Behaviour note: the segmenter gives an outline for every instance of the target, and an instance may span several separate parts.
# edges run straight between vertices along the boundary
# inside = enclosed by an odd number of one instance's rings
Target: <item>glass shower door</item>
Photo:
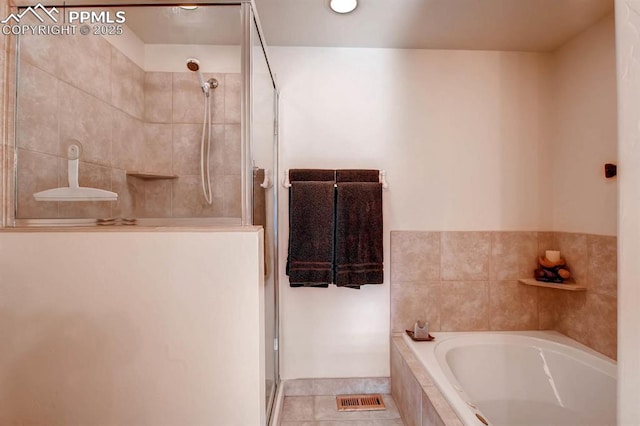
[[[254,177],[252,194],[253,224],[264,226],[264,244],[265,266],[264,289],[265,359],[265,392],[267,417],[269,417],[274,401],[279,378],[278,369],[278,340],[277,259],[277,214],[275,213],[277,204],[277,137],[276,133],[277,107],[277,90],[273,79],[255,18],[251,16],[251,39],[250,78],[244,82],[249,84],[250,127],[249,132],[252,171]]]

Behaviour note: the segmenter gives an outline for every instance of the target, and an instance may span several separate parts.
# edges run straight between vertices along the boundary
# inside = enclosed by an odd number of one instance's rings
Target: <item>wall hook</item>
[[[612,178],[616,176],[617,174],[617,164],[607,163],[604,165],[604,169],[605,177],[608,178]]]

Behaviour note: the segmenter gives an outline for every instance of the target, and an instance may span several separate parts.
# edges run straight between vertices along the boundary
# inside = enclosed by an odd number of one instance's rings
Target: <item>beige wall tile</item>
[[[226,74],[217,74],[205,73],[204,78],[207,80],[211,78],[214,78],[218,80],[219,84],[217,88],[211,91],[211,101],[212,119],[212,123],[216,123],[220,124],[225,123],[234,123],[234,121],[225,119],[225,107],[227,87],[225,78]]]
[[[441,290],[441,305],[440,309],[441,331],[462,331],[485,330],[489,330],[489,283],[485,281],[461,281],[459,282],[442,282],[440,286]]]
[[[422,413],[421,414],[422,396],[422,390],[420,385],[411,371],[393,341],[391,347],[391,382],[392,394],[404,422],[406,426],[421,425]]]
[[[422,411],[422,390],[419,384],[404,362],[401,374],[403,377],[402,381],[406,387],[403,417],[406,426],[421,426]]]
[[[617,238],[614,236],[609,236],[587,235],[588,253],[588,283],[589,291],[598,294],[614,298],[617,298]]]
[[[590,331],[587,337],[585,344],[597,351],[617,360],[617,299],[610,296],[588,292],[587,297],[587,302],[588,314],[587,321]]]
[[[174,173],[180,176],[187,175],[200,175],[201,138],[202,134],[202,124],[173,124],[173,169]],[[225,134],[223,125],[211,125],[210,171],[211,176],[218,175],[223,175],[224,163],[223,152],[224,154],[224,136]]]
[[[202,192],[202,186],[200,176],[181,176],[177,179],[173,180],[173,198],[172,209],[173,217],[207,217],[222,216],[224,199],[224,182],[220,179],[212,179],[212,189],[213,205],[207,205]]]
[[[61,76],[57,73],[58,59],[58,54],[64,42],[63,37],[53,35],[49,36],[43,35],[34,35],[28,33],[20,37],[20,56],[22,61],[25,61],[59,78]]]
[[[58,106],[58,79],[23,60],[20,67],[20,75],[18,99],[17,130],[17,145],[22,148],[54,155],[59,155]]]
[[[402,394],[404,389],[401,382],[400,372],[402,367],[402,357],[393,339],[391,339],[390,346],[390,378],[391,392],[401,413],[403,410],[402,402],[401,404]]]
[[[224,78],[225,92],[225,96],[224,115],[226,123],[240,123],[241,116],[241,112],[240,108],[241,104],[241,75],[237,73],[225,74]]]
[[[17,218],[54,218],[58,217],[58,202],[49,202],[37,201],[33,198],[33,194],[37,192],[58,187],[59,186],[58,157],[26,150],[22,149],[18,149],[18,177],[17,181],[18,199],[18,207]]]
[[[173,166],[173,172],[179,176],[190,175],[200,175],[200,160],[201,148],[202,124],[173,124],[172,146]]]
[[[144,147],[142,151],[143,157],[140,168],[144,171],[168,174],[173,170],[172,163],[172,140],[173,136],[171,124],[144,123]]]
[[[183,73],[173,73],[173,95],[172,114],[174,123],[202,123],[204,116],[204,96],[199,84],[196,74],[193,72],[185,72]],[[211,91],[211,97],[212,123],[224,123],[224,85],[220,84],[217,88]],[[204,74],[205,81],[212,77],[217,78],[220,82],[224,81],[220,74]]]
[[[400,282],[404,283],[413,282],[435,281],[440,279],[440,232],[400,231],[391,231],[391,283]]]
[[[136,64],[132,62],[133,91],[131,95],[132,101],[132,106],[134,114],[137,118],[144,119],[145,97],[144,91],[145,83],[145,71]]]
[[[491,232],[442,232],[441,237],[441,279],[449,281],[470,280],[488,280],[489,276],[489,264],[491,240]]]
[[[60,149],[60,156],[66,158],[66,151],[70,140],[74,139],[79,141],[82,145],[81,161],[107,166],[111,165],[111,149],[113,108],[107,104],[94,97],[61,81],[58,86],[59,112]]]
[[[173,89],[172,104],[172,119],[173,123],[202,123],[204,112],[204,100],[203,93],[199,85],[197,77],[194,72],[172,73],[172,85]]]
[[[111,46],[111,102],[113,106],[139,119],[143,117],[144,104],[143,85],[144,74],[140,74],[141,69],[136,65],[115,47]]]
[[[596,294],[589,291],[580,293],[570,292],[563,292],[557,309],[558,321],[557,330],[562,333],[606,355],[615,359],[617,355],[617,306],[616,299],[608,296]]]
[[[444,423],[438,414],[435,408],[426,394],[423,393],[422,398],[422,426],[444,426]]]
[[[219,124],[212,124],[211,129],[212,135],[210,157],[211,166],[210,170],[211,176],[221,176],[225,174],[225,163],[224,165],[225,157],[225,125]]]
[[[557,314],[560,295],[558,290],[543,288],[537,288],[538,308],[538,316],[539,320],[538,329],[543,330],[555,330],[557,323]]]
[[[172,123],[172,100],[173,88],[172,90],[173,78],[172,73],[162,72],[146,72],[144,84],[144,121],[151,123]]]
[[[127,178],[125,170],[117,169],[111,169],[111,182],[112,190],[118,194],[118,201],[111,204],[111,217],[121,217],[130,218],[137,217],[136,213],[135,213],[139,198],[144,196],[144,192],[140,193],[140,191],[133,182],[137,178]]]
[[[117,109],[113,109],[112,148],[112,167],[132,171],[140,171],[143,166],[144,154],[143,156],[144,142],[144,125],[141,121],[126,113]]]
[[[558,232],[555,236],[557,242],[557,246],[561,253],[561,257],[565,258],[568,266],[572,274],[573,279],[579,284],[588,285],[588,255],[587,234],[568,233]]]
[[[145,217],[160,218],[172,216],[172,184],[170,180],[150,180],[145,182],[144,186],[145,194],[145,199],[143,213]]]
[[[59,202],[59,217],[64,218],[110,218],[112,202],[106,201],[91,201],[89,202]],[[111,168],[83,162],[79,162],[79,186],[111,190]],[[59,182],[61,186],[68,186],[68,159],[59,159]]]
[[[590,325],[587,320],[589,316],[587,301],[587,292],[571,292],[556,290],[558,294],[556,307],[557,319],[556,330],[584,344],[588,341],[591,332]]]
[[[236,125],[224,125],[225,132],[224,141],[224,174],[229,175],[241,175],[241,135],[240,124]]]
[[[241,217],[242,213],[241,196],[241,176],[224,175],[224,188],[223,186],[224,193],[223,216],[228,217]]]
[[[438,282],[422,282],[394,283],[391,289],[391,322],[392,332],[403,332],[407,329],[412,330],[416,321],[428,321],[430,330],[437,331],[441,330],[440,319],[441,296],[440,286]]]
[[[533,271],[537,268],[538,237],[536,232],[494,232],[490,234],[492,238],[491,249],[490,274],[491,280],[516,280],[520,278],[527,278],[533,276]]]
[[[56,75],[62,80],[106,102],[111,102],[111,45],[103,38],[99,36],[86,36],[78,34],[74,36],[58,36],[61,44],[55,57],[56,63]]]
[[[490,309],[489,308],[490,330],[533,330],[537,329],[539,324],[538,311],[538,305],[537,288],[523,285],[515,281],[491,281],[489,286]]]
[[[538,232],[538,255],[543,256],[546,250],[558,250],[557,245],[556,236],[556,232]]]

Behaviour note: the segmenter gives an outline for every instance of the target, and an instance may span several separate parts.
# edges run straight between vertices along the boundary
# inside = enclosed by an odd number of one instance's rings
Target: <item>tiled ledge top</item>
[[[463,426],[463,424],[456,414],[453,409],[432,380],[426,369],[420,362],[409,347],[405,343],[400,333],[394,333],[391,339],[406,362],[409,368],[421,387],[423,391],[429,399],[445,426]]]
[[[234,226],[232,227],[224,226],[217,227],[209,226],[147,226],[136,225],[136,226],[54,226],[22,227],[12,227],[0,228],[0,233],[45,233],[72,232],[97,233],[104,232],[108,233],[121,232],[210,232],[215,233],[244,232],[253,233],[262,230],[262,226]]]

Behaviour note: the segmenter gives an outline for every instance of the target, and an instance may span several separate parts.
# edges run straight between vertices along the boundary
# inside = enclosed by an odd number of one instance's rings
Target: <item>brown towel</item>
[[[336,172],[335,170],[319,169],[289,169],[289,178],[290,182],[299,181],[335,181]]]
[[[326,287],[332,282],[334,213],[334,181],[322,182],[304,182],[292,181],[289,196],[289,249],[286,272],[289,277],[290,287]]]
[[[264,272],[265,278],[269,276],[270,271],[269,267],[270,261],[270,254],[268,249],[269,243],[267,235],[266,220],[266,190],[260,186],[264,182],[265,170],[260,168],[254,167],[253,170],[253,225],[263,226],[264,232]]]
[[[379,182],[379,170],[373,170],[346,169],[342,170],[336,170],[336,182]]]
[[[335,276],[334,281],[336,285],[357,288],[365,284],[383,284],[383,231],[382,202],[382,185],[378,183],[337,183],[335,254],[334,260],[335,268]]]

